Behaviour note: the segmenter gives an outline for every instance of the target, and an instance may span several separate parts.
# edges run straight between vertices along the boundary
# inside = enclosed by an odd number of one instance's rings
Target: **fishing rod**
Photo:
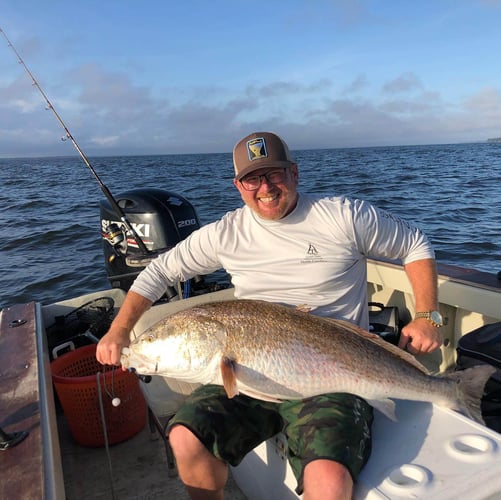
[[[99,184],[102,191],[115,212],[122,222],[127,230],[133,237],[141,251],[146,254],[150,253],[142,240],[132,226],[127,217],[116,201],[109,189],[102,181],[84,153],[44,92],[37,81],[32,74],[12,43],[9,39],[4,31],[0,27],[0,31],[6,40],[8,45],[17,57],[18,61],[23,67],[31,79],[33,84],[42,96],[47,105],[47,109],[51,110],[59,123],[64,130],[66,137],[62,139],[63,141],[69,139],[77,151],[84,163],[89,169]]]

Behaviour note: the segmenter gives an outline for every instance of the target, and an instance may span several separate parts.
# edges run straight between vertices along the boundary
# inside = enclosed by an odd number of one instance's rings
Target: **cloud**
[[[99,146],[107,147],[111,146],[115,146],[119,144],[120,136],[116,135],[112,136],[103,137],[95,137],[91,138],[91,142]]]
[[[362,91],[366,88],[367,88],[369,83],[367,78],[366,75],[362,74],[356,77],[349,85],[344,88],[343,93],[348,94],[355,93],[361,91]]]
[[[254,85],[248,85],[245,89],[246,94],[252,97],[259,97],[259,96],[267,98],[282,97],[285,95],[289,96],[306,95],[313,93],[326,91],[332,87],[332,83],[329,79],[323,78],[314,82],[307,84],[297,82],[283,81],[277,81],[262,85],[252,84]]]
[[[407,72],[379,86],[380,92],[370,93],[377,85],[365,74],[360,74],[339,91],[330,79],[319,79],[307,83],[283,80],[249,84],[241,88],[202,86],[181,89],[167,86],[157,91],[134,83],[128,75],[108,70],[94,64],[86,64],[64,76],[57,88],[48,88],[48,94],[58,94],[53,104],[86,155],[188,153],[230,151],[236,141],[253,130],[268,129],[280,132],[294,148],[338,147],[455,142],[484,139],[499,135],[498,125],[501,121],[501,93],[496,87],[485,87],[457,102],[447,102],[438,91],[427,88],[417,74]],[[74,154],[70,144],[62,145],[58,140],[64,133],[53,116],[42,112],[44,104],[30,85],[15,79],[0,87],[0,154],[7,156],[60,154]]]
[[[382,90],[385,93],[394,93],[407,92],[418,89],[422,89],[423,85],[418,77],[414,73],[408,72],[409,73],[404,73],[398,77],[390,81],[383,85]]]
[[[399,115],[404,114],[408,114],[413,115],[431,112],[443,113],[445,105],[442,100],[439,92],[424,91],[411,98],[387,99],[381,104],[381,108],[386,112]]]
[[[494,114],[499,116],[501,109],[501,92],[497,89],[493,87],[486,87],[465,99],[464,105],[466,110],[473,112],[479,112],[483,114]]]

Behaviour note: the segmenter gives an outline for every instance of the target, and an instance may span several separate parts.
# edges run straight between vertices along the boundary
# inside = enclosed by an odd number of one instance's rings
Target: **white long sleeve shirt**
[[[170,250],[156,258],[137,278],[130,289],[153,301],[159,300],[168,285],[223,268],[230,274],[236,298],[257,299],[297,306],[308,306],[314,314],[350,320],[367,330],[368,323],[366,258],[371,257],[398,260],[405,264],[417,260],[435,257],[433,251],[426,237],[420,230],[401,219],[364,201],[342,197],[329,197],[319,198],[301,194],[296,207],[289,215],[277,221],[263,220],[247,206],[229,212],[219,220],[202,227]]]

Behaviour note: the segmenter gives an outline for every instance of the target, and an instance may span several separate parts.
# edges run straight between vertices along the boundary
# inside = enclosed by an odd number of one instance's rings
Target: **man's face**
[[[278,174],[278,171],[284,171],[283,181],[275,184],[265,177],[261,177],[261,183],[258,189],[252,190],[245,189],[241,182],[234,178],[234,183],[238,190],[245,204],[249,206],[260,218],[271,220],[278,220],[289,214],[296,206],[298,195],[297,191],[298,179],[298,173],[297,164],[290,167],[283,169],[275,167],[263,167],[252,172],[243,178],[244,184],[246,178],[259,176],[272,173],[272,181],[274,173]]]

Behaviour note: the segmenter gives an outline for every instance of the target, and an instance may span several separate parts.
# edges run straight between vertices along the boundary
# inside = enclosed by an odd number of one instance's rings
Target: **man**
[[[277,134],[261,132],[244,137],[234,148],[235,185],[245,204],[242,208],[229,212],[218,221],[203,227],[150,264],[135,281],[109,331],[101,340],[97,349],[97,359],[104,364],[119,364],[121,348],[128,345],[130,332],[137,320],[163,293],[167,286],[199,274],[205,274],[223,268],[230,274],[237,298],[258,299],[308,307],[315,314],[348,320],[368,329],[368,313],[366,283],[366,257],[395,258],[403,262],[414,292],[416,311],[422,313],[403,329],[399,346],[415,354],[431,352],[441,345],[437,325],[430,317],[437,308],[437,284],[434,254],[425,236],[419,229],[365,202],[338,197],[319,198],[298,193],[298,169],[285,142]],[[283,429],[288,439],[290,462],[298,481],[298,493],[304,492],[304,499],[351,498],[354,481],[370,455],[370,430],[373,409],[363,400],[350,394],[328,394],[301,401],[287,401],[279,405],[239,396],[229,400],[220,386],[202,386],[191,395],[169,425],[169,439],[174,451],[180,476],[192,498],[222,498],[227,475],[227,463],[235,465],[260,442]]]

